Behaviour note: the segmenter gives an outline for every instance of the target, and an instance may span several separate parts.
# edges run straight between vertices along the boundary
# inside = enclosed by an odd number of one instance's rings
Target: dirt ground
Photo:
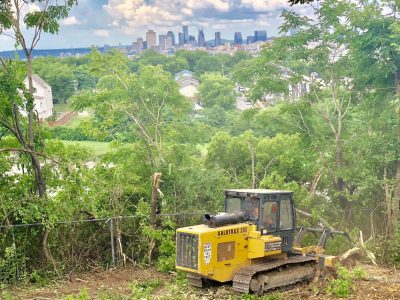
[[[181,283],[177,285],[176,274],[168,274],[157,272],[154,268],[144,269],[137,267],[118,270],[111,270],[77,275],[65,280],[52,282],[43,287],[33,285],[15,286],[4,288],[0,294],[5,299],[34,299],[38,300],[59,299],[64,299],[69,295],[78,295],[83,289],[87,289],[90,299],[132,299],[135,292],[132,288],[132,282],[144,283],[157,279],[162,282],[161,286],[153,290],[150,296],[143,298],[154,299],[241,299],[242,295],[233,293],[228,284],[213,286],[206,289],[191,288]],[[392,269],[364,265],[363,269],[367,272],[367,280],[354,280],[352,295],[347,299],[360,299],[364,300],[375,299],[400,299],[400,271]],[[319,283],[299,284],[290,289],[277,291],[270,293],[279,295],[279,299],[338,299],[326,294],[327,279],[322,279]]]

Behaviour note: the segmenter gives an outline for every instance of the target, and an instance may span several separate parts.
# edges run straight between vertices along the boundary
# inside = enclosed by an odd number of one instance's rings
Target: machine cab
[[[295,209],[292,197],[293,192],[281,190],[253,189],[236,189],[234,190],[225,190],[225,212],[232,214],[240,214],[244,216],[244,219],[253,224],[257,224],[257,229],[263,235],[281,236],[282,240],[282,250],[288,252],[292,250],[295,231]]]

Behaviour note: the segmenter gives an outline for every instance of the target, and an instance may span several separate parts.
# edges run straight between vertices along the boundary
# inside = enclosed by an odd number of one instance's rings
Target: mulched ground
[[[65,280],[52,282],[44,287],[40,287],[33,285],[15,286],[9,287],[3,291],[10,295],[15,299],[34,299],[38,300],[57,299],[63,299],[68,295],[77,295],[83,289],[87,289],[92,299],[104,299],[104,295],[116,295],[125,296],[132,295],[131,283],[135,281],[144,282],[155,279],[159,279],[164,283],[162,287],[155,290],[151,298],[156,299],[203,299],[207,300],[216,299],[240,299],[240,295],[233,293],[228,284],[212,286],[206,289],[200,289],[188,287],[183,287],[175,285],[175,274],[167,274],[158,272],[153,268],[144,269],[137,267],[123,269],[95,272],[73,276]],[[358,299],[362,300],[377,299],[400,299],[400,271],[393,269],[365,265],[363,268],[366,271],[369,281],[361,280],[355,280],[353,286],[353,294],[347,299]],[[328,284],[328,279],[322,279],[319,283],[299,284],[288,290],[275,291],[271,293],[279,293],[281,299],[338,299],[334,297],[326,294],[326,288]]]

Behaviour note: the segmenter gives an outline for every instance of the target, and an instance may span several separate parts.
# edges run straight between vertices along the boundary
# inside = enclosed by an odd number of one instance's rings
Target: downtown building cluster
[[[169,31],[165,34],[159,34],[157,40],[157,33],[153,30],[148,30],[144,40],[141,36],[133,43],[129,52],[133,54],[141,52],[148,49],[152,49],[161,53],[172,53],[178,49],[194,50],[201,49],[213,52],[214,51],[227,51],[244,50],[250,51],[259,48],[258,45],[265,43],[268,39],[266,30],[255,31],[253,36],[248,36],[244,39],[241,32],[235,32],[232,40],[227,40],[223,39],[220,32],[215,32],[213,39],[207,41],[203,29],[198,29],[197,36],[189,34],[189,27],[186,25],[182,27],[182,33],[180,31],[176,37],[173,31]]]

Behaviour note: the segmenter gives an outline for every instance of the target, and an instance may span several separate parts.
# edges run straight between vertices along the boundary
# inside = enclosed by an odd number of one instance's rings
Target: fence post
[[[11,226],[11,231],[13,243],[14,251],[14,258],[16,266],[16,278],[18,282],[20,277],[19,274],[19,267],[17,255],[17,250],[15,236],[14,232],[14,228],[15,227]]]
[[[114,229],[113,218],[110,218],[109,221],[109,225],[111,241],[111,249],[112,261],[112,265],[115,266],[115,253],[114,236]]]

